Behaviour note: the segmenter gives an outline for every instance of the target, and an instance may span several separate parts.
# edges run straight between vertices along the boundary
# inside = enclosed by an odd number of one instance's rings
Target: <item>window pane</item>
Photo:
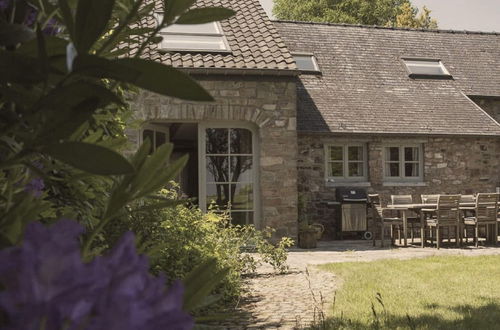
[[[161,44],[162,47],[168,49],[195,50],[211,50],[215,51],[220,50],[226,50],[226,46],[224,40],[222,36],[195,35],[172,35],[168,34],[163,36],[163,40]]]
[[[177,33],[182,33],[205,34],[215,34],[219,33],[216,22],[210,22],[212,23],[198,24],[175,24],[168,27],[162,30],[162,32]]]
[[[360,177],[364,176],[364,167],[362,162],[359,162],[353,163],[352,162],[348,164],[348,175],[351,177]]]
[[[230,156],[231,164],[231,179],[230,177],[231,182],[253,182],[252,160],[252,156]]]
[[[359,146],[349,146],[348,149],[348,160],[351,161],[357,160],[359,161],[363,160],[363,147]]]
[[[156,131],[155,133],[156,137],[155,145],[155,149],[166,143],[166,134],[164,132],[160,132]]]
[[[332,177],[340,177],[344,176],[343,171],[343,163],[341,162],[332,162],[330,163],[329,164],[329,176]]]
[[[399,161],[399,147],[387,147],[386,150],[386,161]]]
[[[415,147],[405,147],[404,150],[405,157],[405,161],[418,161],[419,159],[419,148]]]
[[[294,58],[296,63],[299,70],[308,71],[316,71],[318,70],[316,66],[312,55],[293,55]]]
[[[399,177],[399,163],[386,163],[386,175],[390,177]]]
[[[331,146],[330,149],[330,160],[333,161],[342,161],[343,159],[343,147],[341,146]]]
[[[206,178],[207,182],[229,182],[229,171],[228,156],[208,156],[206,158],[207,162],[206,167],[207,165]]]
[[[222,128],[210,128],[206,130],[206,154],[228,154],[228,129]]]
[[[229,190],[229,184],[207,184],[206,191],[207,189],[206,203],[207,201],[207,210],[211,204],[214,203],[221,209],[226,209],[230,199],[229,196],[230,191]]]
[[[252,154],[252,134],[250,130],[244,129],[230,129],[230,145],[231,153],[244,154]]]
[[[408,177],[418,177],[419,175],[419,164],[417,163],[406,163],[405,166],[405,176]]]
[[[231,194],[232,198],[231,207],[232,210],[253,210],[253,184],[231,184]]]
[[[237,225],[249,225],[254,223],[253,218],[253,212],[231,212],[231,220],[232,224]]]

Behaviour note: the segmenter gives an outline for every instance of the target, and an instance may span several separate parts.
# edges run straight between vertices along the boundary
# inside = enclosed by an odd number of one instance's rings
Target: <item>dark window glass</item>
[[[335,177],[341,177],[344,175],[343,172],[343,163],[341,162],[332,162],[334,163],[329,163],[330,169],[330,176]]]
[[[399,147],[390,147],[386,148],[387,152],[386,153],[386,160],[389,161],[399,161]]]
[[[351,177],[360,177],[364,175],[363,170],[363,163],[359,162],[354,163],[350,162],[348,166],[349,174],[347,174]]]
[[[330,160],[333,161],[342,161],[343,159],[343,147],[341,146],[331,146],[330,149]]]
[[[222,209],[226,209],[229,203],[230,199],[230,184],[207,184],[206,191],[207,189],[207,195],[206,199],[207,205],[207,209],[214,203],[218,208]]]
[[[207,177],[206,178],[207,182],[229,182],[229,171],[228,156],[207,156],[207,169],[206,173]]]
[[[231,153],[236,154],[252,154],[252,134],[250,130],[244,129],[230,129],[230,145]]]
[[[229,130],[224,128],[210,128],[206,130],[206,154],[228,154],[228,134]]]
[[[252,160],[252,156],[231,156],[231,168],[230,166],[231,174],[231,182],[253,182]]]
[[[249,225],[253,224],[253,212],[231,212],[231,220],[232,224],[237,225]]]
[[[232,198],[231,207],[232,210],[253,210],[253,184],[247,183],[249,184],[231,184],[231,194]]]

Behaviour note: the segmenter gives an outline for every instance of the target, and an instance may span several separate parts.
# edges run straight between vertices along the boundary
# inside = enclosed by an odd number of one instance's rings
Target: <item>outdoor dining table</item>
[[[420,214],[421,224],[423,226],[423,213],[420,211],[423,209],[437,209],[437,203],[416,203],[414,204],[403,204],[387,205],[386,209],[389,209],[401,211],[402,215],[403,225],[403,243],[405,247],[408,246],[407,241],[408,215],[408,212],[416,212]],[[473,210],[475,206],[475,202],[464,202],[459,204],[459,208],[462,210]],[[424,242],[422,240],[422,247]]]

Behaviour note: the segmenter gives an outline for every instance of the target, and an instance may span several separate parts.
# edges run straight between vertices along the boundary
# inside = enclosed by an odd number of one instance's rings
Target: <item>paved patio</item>
[[[500,255],[500,247],[470,247],[458,248],[446,246],[442,249],[413,247],[399,248],[387,248],[373,247],[371,241],[342,241],[320,242],[315,250],[291,249],[288,261],[290,272],[282,275],[273,274],[272,267],[265,265],[259,267],[257,275],[247,279],[248,293],[240,305],[241,312],[222,324],[224,329],[298,329],[309,324],[319,317],[321,312],[328,312],[331,306],[335,290],[341,282],[331,273],[321,271],[314,265],[336,262],[365,262],[383,259],[405,259],[452,255],[474,256],[485,255]]]

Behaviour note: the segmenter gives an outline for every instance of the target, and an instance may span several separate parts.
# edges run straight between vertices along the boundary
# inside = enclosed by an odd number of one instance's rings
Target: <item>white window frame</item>
[[[320,71],[318,63],[314,54],[310,53],[296,52],[292,52],[294,53],[291,53],[294,58],[294,62],[296,56],[309,57],[310,57],[313,64],[314,68],[313,70],[304,70],[299,68],[297,64],[297,67],[299,71],[307,73],[307,72],[312,73],[320,73]]]
[[[144,130],[152,130],[154,133],[159,132],[164,133],[166,137],[165,142],[165,143],[169,143],[170,136],[170,130],[169,126],[165,125],[150,123],[146,123],[148,124],[143,125],[139,131],[139,145],[142,145],[144,141],[143,134]],[[156,141],[156,133],[152,136],[154,137],[153,141],[151,141],[152,149],[154,152],[157,148]]]
[[[368,178],[368,158],[367,143],[333,143],[331,144],[325,144],[324,148],[325,162],[325,182],[366,182]],[[330,147],[342,147],[343,157],[342,164],[343,162],[343,176],[330,176],[329,164],[336,161],[331,161],[330,152]],[[363,147],[363,161],[348,161],[348,147]],[[363,163],[363,176],[349,176],[348,167],[349,163]]]
[[[261,209],[260,192],[260,152],[259,154],[260,146],[257,129],[253,124],[242,122],[204,122],[198,124],[198,158],[199,188],[199,206],[201,210],[205,212],[207,211],[206,188],[207,183],[206,168],[206,141],[205,130],[209,128],[235,128],[248,129],[252,134],[252,151],[253,171],[252,175],[253,193],[253,213],[254,215],[253,224],[257,229],[261,229],[262,225],[261,217],[262,213]]]
[[[163,41],[159,43],[161,49],[170,51],[189,52],[195,52],[218,53],[230,53],[231,51],[227,40],[225,36],[222,28],[219,22],[216,21],[205,24],[210,24],[214,25],[216,32],[202,32],[204,31],[196,32],[171,32],[163,30],[160,31],[159,35],[164,37],[165,40],[170,36],[178,36],[201,37],[199,38],[208,37],[216,37],[221,38],[222,43],[224,48],[219,49],[195,48],[189,48],[167,47],[163,45]],[[163,14],[161,13],[156,13],[156,17],[157,23],[161,22]]]
[[[421,58],[413,57],[402,57],[401,59],[409,75],[409,77],[416,78],[420,77],[425,78],[442,78],[447,79],[452,78],[452,76],[444,65],[440,59]],[[426,66],[425,63],[432,63],[432,66],[436,66],[440,67],[444,74],[431,74],[413,73],[410,68],[410,66],[415,66],[415,63],[409,66],[406,61],[411,61],[422,62],[421,66]]]
[[[423,182],[424,176],[424,161],[423,144],[409,143],[411,144],[384,144],[383,147],[382,158],[383,174],[383,178],[385,182]],[[396,163],[396,161],[387,161],[387,148],[392,148],[390,147],[395,147],[399,148],[399,159],[397,162],[399,165],[399,176],[388,176],[386,163]],[[404,148],[411,148],[418,148],[419,157],[418,161],[404,161]],[[409,177],[404,175],[405,171],[405,163],[411,163],[418,164],[419,168],[419,176],[415,176]]]

